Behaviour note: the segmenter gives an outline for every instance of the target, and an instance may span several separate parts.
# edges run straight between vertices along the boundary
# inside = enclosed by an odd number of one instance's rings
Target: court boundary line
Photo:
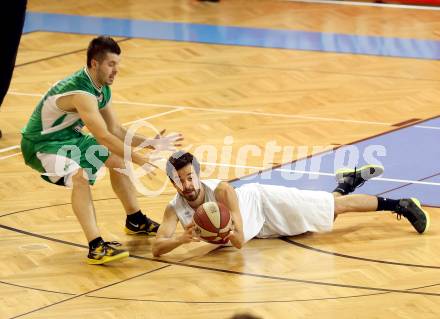
[[[0,160],[4,160],[10,158],[21,154],[21,152],[16,152],[18,153],[15,153],[5,156],[0,157]]]
[[[285,303],[302,302],[315,301],[334,300],[356,298],[374,296],[386,294],[390,294],[392,292],[381,292],[377,293],[345,296],[335,297],[312,298],[308,299],[296,299],[276,301],[272,300],[262,301],[228,301],[221,302],[221,301],[214,302],[192,301],[186,301],[166,300],[162,301],[158,300],[151,300],[143,299],[127,298],[109,297],[88,295],[85,297],[105,299],[135,301],[141,302],[164,303],[172,303],[195,304],[254,304],[277,303]],[[433,284],[406,289],[410,291],[427,288],[438,286],[440,285],[440,283],[436,284]]]
[[[85,297],[91,298],[104,299],[108,299],[126,301],[150,302],[155,303],[172,303],[195,304],[250,304],[273,303],[284,303],[297,302],[312,301],[327,300],[344,299],[364,297],[379,295],[384,294],[389,294],[389,292],[381,292],[377,293],[356,295],[352,295],[337,297],[328,297],[308,299],[279,300],[272,300],[250,301],[240,301],[236,302],[232,301],[215,301],[211,302],[197,301],[189,301],[167,300],[153,300],[141,299],[127,298],[117,297],[103,296],[85,295]],[[0,281],[0,284],[8,285],[26,289],[45,292],[58,294],[62,294],[67,295],[76,296],[76,294],[64,292],[60,292],[47,290],[33,287],[26,286]],[[407,289],[410,290],[415,290],[440,285],[440,283],[427,286],[423,286]]]
[[[391,265],[403,266],[410,267],[421,268],[436,269],[440,269],[440,266],[433,266],[418,264],[403,263],[384,260],[361,257],[344,254],[321,249],[298,242],[287,237],[279,237],[280,240],[292,245],[305,249],[313,251],[324,254],[326,254],[338,257],[351,259],[370,262]]]
[[[375,259],[369,259],[364,257],[360,257],[343,254],[322,250],[322,253],[330,254],[335,256],[372,262],[398,266],[412,267],[419,268],[436,269],[440,269],[440,266],[418,264],[402,263],[390,261]],[[19,213],[33,211],[37,212],[42,209],[70,205],[70,202],[61,204],[51,205],[18,211],[2,215],[0,215],[0,218]],[[69,244],[70,242],[62,240],[55,239],[51,239],[51,237],[47,237],[43,235],[34,234],[36,237],[43,236],[42,238],[54,241],[65,244]],[[105,198],[92,201],[94,202],[113,200],[117,200],[117,197],[110,198]],[[0,224],[0,228],[8,227],[14,230],[21,231],[18,229]],[[286,237],[280,237],[279,239],[289,243],[289,239],[285,236]],[[298,246],[305,245],[291,240],[293,245],[294,244]],[[311,251],[312,250],[320,251],[320,249],[309,246]],[[87,246],[78,244],[77,247],[84,248],[88,248]],[[31,234],[30,237],[34,233],[23,231],[25,235],[26,234]],[[155,260],[154,258],[150,260]]]
[[[387,182],[402,183],[407,183],[408,185],[415,184],[434,186],[440,186],[440,182],[422,182],[421,180],[427,179],[440,174],[440,173],[435,174],[435,175],[423,178],[419,180],[409,180],[386,178],[376,177],[369,180],[383,181]],[[250,176],[257,174],[261,175],[263,171],[267,171],[267,167],[251,166],[243,165],[227,164],[219,163],[201,162],[199,163],[207,166],[226,167],[238,168],[253,169],[257,170],[257,172],[251,174]],[[292,173],[298,173],[307,175],[330,176],[335,176],[335,173],[331,173],[312,171],[299,170],[291,169],[286,169],[276,168],[271,171],[278,171]]]
[[[333,122],[338,122],[370,125],[387,126],[396,127],[396,124],[395,123],[368,121],[356,120],[350,119],[332,118],[316,116],[287,114],[283,113],[266,112],[262,112],[243,110],[228,109],[215,107],[214,108],[179,105],[140,102],[117,100],[112,101],[112,103],[117,104],[124,104],[150,107],[165,108],[173,108],[183,110],[192,110],[216,113],[221,113],[242,114],[260,116],[277,117],[302,120]],[[440,127],[417,125],[417,123],[421,123],[440,116],[440,115],[435,115],[425,119],[420,119],[397,127],[397,128],[404,128],[409,126],[413,126],[418,128],[440,130]],[[44,95],[38,94],[12,91],[7,94],[19,96],[28,96],[41,97]],[[136,121],[132,121],[123,124],[124,126]],[[356,141],[351,143],[358,142]]]
[[[393,188],[386,190],[375,195],[377,196],[385,194],[396,190],[402,188],[412,185],[414,183],[406,183],[406,184]],[[419,181],[423,181],[423,180],[432,178],[440,175],[440,172],[433,174],[429,176],[419,179]],[[433,207],[438,207],[436,206],[430,206]]]
[[[6,282],[2,280],[0,280],[0,284],[2,284],[17,287],[25,289],[34,290],[48,293],[61,294],[66,295],[70,295],[72,296],[76,294],[65,292],[55,291],[39,288],[34,287],[30,287],[13,283]]]
[[[130,37],[133,39],[142,39],[164,41],[192,43],[201,43],[211,45],[216,45],[240,47],[268,48],[282,50],[290,50],[312,52],[317,52],[334,53],[355,55],[374,56],[409,59],[428,60],[438,60],[438,56],[414,55],[403,55],[398,53],[402,52],[401,48],[388,55],[380,51],[375,52],[369,51],[355,51],[345,52],[344,50],[338,51],[329,49],[324,51],[322,47],[311,47],[313,48],[298,46],[293,47],[285,46],[281,47],[273,46],[269,47],[257,42],[253,43],[237,43],[229,41],[220,42],[218,39],[215,43],[210,37],[209,40],[203,38],[199,39],[181,37],[167,38],[149,34],[137,34],[133,37],[132,34],[121,33],[121,28],[108,35],[115,37]],[[52,16],[64,16],[64,20],[67,17],[97,20],[102,19],[125,20],[131,23],[134,21],[168,24],[175,24],[179,25],[184,24],[219,28],[217,27],[236,29],[250,29],[290,31],[306,33],[313,33],[313,31],[305,31],[285,29],[276,29],[258,28],[237,26],[199,23],[189,22],[171,22],[159,20],[154,20],[132,19],[111,17],[89,16],[76,14],[58,13],[53,13],[33,11],[29,11],[29,14]],[[75,30],[75,31],[60,29],[55,29],[42,25],[34,28],[41,32],[45,32],[96,36],[99,31],[92,32],[91,30]],[[401,38],[381,36],[373,36],[355,35],[347,34],[350,36],[359,37],[391,39],[400,39],[404,42],[410,38]],[[417,38],[413,41],[435,42],[438,40],[426,40]],[[318,32],[322,34],[326,34],[326,32]],[[27,27],[31,30],[32,25]]]
[[[120,281],[109,284],[90,291],[85,293],[77,294],[69,298],[64,299],[54,303],[40,307],[24,313],[14,316],[9,319],[13,319],[25,316],[32,313],[38,312],[40,311],[57,305],[63,303],[79,298],[88,294],[88,293],[92,293],[106,288],[111,287],[130,280],[133,279],[158,271],[171,266],[172,265],[164,265],[164,266],[147,271],[137,275],[126,278]],[[2,226],[1,224],[0,227]]]
[[[113,100],[112,103],[115,104],[122,104],[142,106],[150,107],[165,108],[180,108],[184,110],[190,110],[203,111],[215,113],[221,113],[242,114],[260,116],[267,116],[304,120],[318,121],[337,122],[360,124],[384,126],[392,126],[393,123],[384,122],[368,121],[356,120],[350,119],[330,118],[326,117],[303,115],[297,115],[280,113],[266,112],[262,112],[222,108],[212,107],[214,108],[206,107],[198,107],[181,105],[177,105],[153,103],[137,102],[133,101]],[[7,93],[9,94],[19,96],[29,96],[42,97],[43,95],[39,94],[29,93],[25,93],[14,91]]]
[[[242,272],[199,265],[187,264],[177,261],[171,261],[134,255],[129,256],[132,258],[156,262],[168,265],[172,265],[217,272],[235,275],[241,275],[250,277],[276,280],[281,281],[292,282],[322,286],[363,290],[383,292],[408,294],[413,295],[419,295],[440,297],[440,293],[420,292],[416,291],[393,289],[374,287],[360,286],[344,284],[332,283],[301,279],[290,278],[258,274],[246,272]],[[8,226],[0,224],[0,228],[30,236],[78,247],[87,248],[86,246],[75,243],[57,239]],[[119,283],[119,282],[96,289],[99,290]],[[88,293],[85,293],[78,296],[64,300],[66,301],[82,296]],[[133,278],[142,276],[144,274],[140,274],[133,277],[128,278],[128,280]],[[434,284],[439,286],[440,284]],[[95,291],[92,290],[90,293]]]

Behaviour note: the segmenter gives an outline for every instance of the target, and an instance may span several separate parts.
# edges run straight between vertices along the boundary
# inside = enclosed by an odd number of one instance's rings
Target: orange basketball
[[[232,223],[230,212],[223,204],[215,202],[206,202],[198,207],[194,215],[195,231],[198,236],[205,241],[214,244],[225,244],[224,239],[229,233]]]

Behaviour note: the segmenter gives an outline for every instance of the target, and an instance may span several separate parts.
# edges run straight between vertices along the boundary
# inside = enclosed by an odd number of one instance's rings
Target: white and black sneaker
[[[367,181],[382,174],[384,171],[384,167],[377,165],[366,165],[359,168],[349,169],[346,168],[338,169],[335,174],[338,185],[335,191],[345,195],[352,192],[357,188],[363,185]]]

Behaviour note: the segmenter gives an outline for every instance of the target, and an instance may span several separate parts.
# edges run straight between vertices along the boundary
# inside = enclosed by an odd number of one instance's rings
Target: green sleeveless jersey
[[[44,96],[32,114],[27,124],[22,131],[23,138],[36,143],[56,141],[60,142],[84,135],[81,131],[84,125],[77,112],[69,112],[59,109],[56,104],[57,99],[63,96],[75,94],[87,94],[96,97],[99,109],[104,108],[109,102],[111,98],[111,89],[107,84],[100,89],[94,85],[85,67],[70,76],[54,84]]]
[[[26,164],[41,172],[46,172],[38,157],[38,153],[56,154],[64,147],[72,145],[79,147],[81,151],[81,158],[75,160],[85,165],[85,156],[87,148],[91,145],[97,145],[96,139],[81,131],[84,125],[77,112],[69,112],[59,109],[56,103],[59,97],[75,94],[85,94],[93,96],[97,99],[99,110],[105,107],[109,104],[111,97],[111,91],[109,86],[104,86],[99,89],[94,85],[86,68],[85,68],[54,84],[39,102],[27,124],[22,131],[21,149]]]

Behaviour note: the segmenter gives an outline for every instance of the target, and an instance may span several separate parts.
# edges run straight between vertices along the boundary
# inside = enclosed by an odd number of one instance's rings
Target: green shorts
[[[96,182],[96,174],[111,154],[106,147],[99,144],[93,136],[85,134],[70,139],[61,141],[53,140],[39,142],[35,142],[23,137],[21,143],[21,148],[26,164],[41,173],[41,177],[48,182],[59,185],[71,186],[71,179],[77,170],[81,168],[87,172],[87,177],[91,186]]]

